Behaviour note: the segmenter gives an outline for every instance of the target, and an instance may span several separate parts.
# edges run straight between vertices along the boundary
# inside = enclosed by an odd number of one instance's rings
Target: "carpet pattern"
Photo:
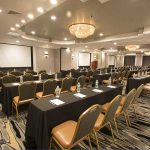
[[[108,127],[103,128],[98,134],[99,143],[101,148],[102,149],[111,150],[109,149],[126,150],[146,150],[150,149],[150,98],[143,97],[142,99],[139,99],[137,105],[136,103],[136,108],[138,116],[138,118],[137,119],[132,109],[130,107],[129,114],[132,127],[127,128],[125,120],[123,116],[120,116],[117,120],[118,127],[119,131],[119,137],[115,129],[114,125],[113,124],[113,129],[115,136],[115,142],[113,142],[112,137],[110,133],[110,131]],[[27,114],[25,111],[20,113],[19,121],[15,119],[15,116],[10,116],[12,117],[8,118],[0,114],[0,150],[24,150],[26,149],[24,143],[25,138],[24,133],[25,135],[25,130],[26,118]],[[89,145],[86,141],[83,143],[81,143],[85,146],[83,147],[78,146],[72,149],[76,149],[80,150],[85,149],[89,149]],[[93,140],[92,145],[94,150],[98,149],[97,148]],[[53,148],[58,149],[58,147],[54,144]]]

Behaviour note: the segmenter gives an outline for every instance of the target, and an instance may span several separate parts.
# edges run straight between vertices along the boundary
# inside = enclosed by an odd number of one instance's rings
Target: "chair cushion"
[[[42,98],[43,94],[43,92],[38,92],[37,94],[36,92],[36,96],[38,99]]]
[[[98,118],[94,126],[94,128],[96,131],[101,130],[99,129],[103,126],[103,122],[105,115],[103,113],[101,113]]]
[[[122,99],[120,103],[121,106],[125,104],[126,100],[126,96],[122,96]]]
[[[71,121],[67,121],[57,126],[52,129],[52,135],[59,143],[60,144],[65,148],[69,148],[70,147],[72,143],[71,144],[72,140],[73,136],[74,136],[77,124],[77,122],[70,120]]]
[[[73,93],[76,89],[76,86],[71,86],[71,90]]]
[[[122,110],[122,106],[118,106],[116,113],[117,117],[121,112]]]
[[[103,80],[102,83],[105,84],[109,84],[109,80]]]
[[[145,85],[144,88],[144,90],[149,91],[150,91],[150,86],[149,85]]]
[[[18,105],[18,104],[22,104],[27,103],[33,100],[34,99],[23,100],[19,101],[19,96],[17,96],[13,98],[13,102]]]
[[[102,105],[102,111],[105,112],[107,111],[110,105],[110,103],[105,103],[107,104]]]

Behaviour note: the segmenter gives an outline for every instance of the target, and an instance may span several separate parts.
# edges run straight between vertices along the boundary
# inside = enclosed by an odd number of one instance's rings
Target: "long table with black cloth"
[[[12,105],[13,97],[18,96],[18,86],[22,83],[17,82],[19,83],[6,83],[2,85],[2,110],[7,116],[10,116],[12,113]],[[32,81],[35,82],[37,85],[36,92],[39,92],[43,90],[43,83],[47,80],[38,80],[36,81]],[[57,84],[60,88],[61,86],[61,85],[63,78],[58,78],[57,80],[56,78]],[[77,79],[75,78],[73,78],[73,85],[75,85]]]
[[[127,93],[134,88],[138,88],[141,84],[145,84],[150,82],[150,76],[146,76],[144,77],[130,78],[128,78],[127,83],[126,89],[126,93]]]
[[[95,74],[93,77],[93,85],[94,85],[96,80],[98,80],[99,84],[100,85],[101,85],[103,80],[108,80],[111,75],[110,73],[107,73],[103,74]]]
[[[51,132],[54,127],[64,122],[69,120],[73,120],[77,121],[78,117],[87,109],[91,106],[95,104],[99,104],[102,105],[106,103],[111,101],[117,95],[122,93],[122,88],[124,88],[120,85],[117,85],[116,88],[112,88],[108,87],[105,85],[103,85],[99,86],[99,90],[101,90],[104,92],[98,93],[94,92],[93,90],[94,88],[81,89],[81,93],[87,96],[83,98],[81,98],[74,96],[75,92],[71,92],[62,94],[60,95],[59,100],[63,101],[65,103],[64,104],[57,106],[51,103],[50,100],[53,100],[57,98],[55,96],[44,98],[40,100],[36,101],[32,101],[29,106],[29,109],[27,119],[25,135],[25,141],[27,148],[32,149],[32,148],[37,149],[47,149],[49,148]]]

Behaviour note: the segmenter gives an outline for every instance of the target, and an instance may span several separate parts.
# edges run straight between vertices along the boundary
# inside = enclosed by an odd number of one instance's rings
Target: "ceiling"
[[[139,44],[145,49],[149,51],[150,45],[150,9],[150,0],[110,0],[105,3],[101,3],[100,0],[88,0],[85,2],[81,2],[81,0],[58,0],[58,5],[54,6],[47,0],[11,0],[0,0],[0,9],[3,9],[3,11],[0,15],[0,19],[2,23],[0,25],[0,42],[8,43],[9,42],[14,43],[18,38],[22,44],[43,46],[47,45],[54,48],[58,48],[67,46],[74,47],[74,42],[77,48],[83,48],[87,45],[89,49],[106,48],[119,48],[123,49],[124,46],[128,44]],[[77,23],[78,22],[85,22],[92,23],[96,26],[96,30],[94,35],[86,39],[82,40],[77,39],[69,33],[68,27],[73,23]],[[22,26],[12,33],[18,33],[13,35],[10,32],[10,27],[14,27],[17,22]],[[39,14],[36,10],[38,6],[43,7],[45,12],[43,14]],[[27,13],[32,13],[35,15],[35,19],[31,20],[27,19]],[[7,13],[11,10],[21,13],[17,15],[11,15]],[[55,15],[57,18],[54,22],[50,18],[51,15]],[[19,20],[24,19],[28,22],[25,24],[21,24]],[[32,30],[36,31],[36,35],[31,35]],[[99,33],[103,33],[105,35],[103,37],[99,37]],[[112,44],[117,41],[117,45]],[[71,16],[67,17],[68,12]],[[64,38],[67,38],[67,41],[64,41]]]

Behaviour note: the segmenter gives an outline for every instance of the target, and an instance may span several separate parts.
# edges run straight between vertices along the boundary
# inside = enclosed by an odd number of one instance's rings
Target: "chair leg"
[[[12,102],[12,116],[13,114],[13,106],[14,104]]]
[[[125,122],[126,120],[127,127],[129,127],[129,125],[126,114],[124,111],[123,115],[124,113]]]
[[[95,137],[98,150],[100,150],[100,148],[98,138],[96,132],[97,131],[94,131],[94,135]]]
[[[52,142],[53,138],[51,136],[50,141],[50,150],[51,150],[52,144]]]
[[[92,150],[91,139],[90,141],[90,136],[88,136],[88,141],[90,146],[90,150]]]
[[[16,116],[17,120],[19,115],[18,114],[18,107],[19,106],[15,105],[16,112]]]
[[[131,124],[128,112],[126,109],[126,114],[128,121],[130,127],[131,125]]]
[[[115,142],[115,138],[113,132],[112,126],[110,122],[109,123],[109,124],[112,136],[114,142]]]
[[[114,118],[114,121],[115,127],[119,138],[119,133],[117,124],[116,119],[117,118]]]

